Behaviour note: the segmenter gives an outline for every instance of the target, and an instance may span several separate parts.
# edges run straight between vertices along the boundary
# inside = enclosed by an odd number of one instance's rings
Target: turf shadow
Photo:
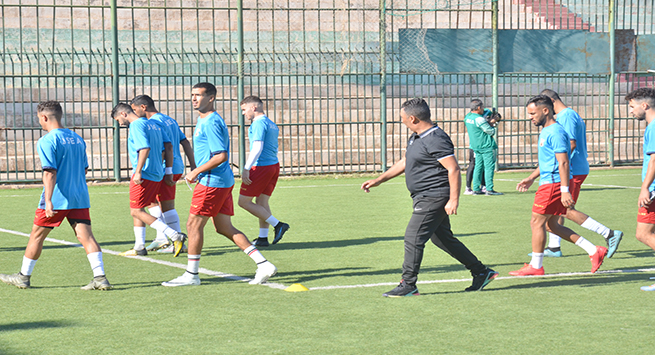
[[[546,279],[536,277],[532,278],[527,277],[519,279],[527,281],[534,279],[536,282],[529,282],[521,284],[499,287],[498,283],[493,284],[491,288],[485,288],[484,292],[494,292],[506,290],[512,290],[536,288],[556,287],[563,286],[574,286],[585,287],[606,286],[612,284],[620,284],[628,282],[643,280],[645,283],[647,279],[643,274],[633,273],[634,274],[592,275],[575,278],[568,278],[564,279],[560,278]]]
[[[5,324],[0,324],[0,333],[3,332],[13,331],[20,330],[31,330],[45,328],[55,328],[68,327],[75,326],[75,324],[68,321],[36,321],[34,322],[11,323]]]
[[[352,267],[350,268],[337,268],[329,269],[309,270],[285,273],[278,273],[275,277],[275,282],[290,283],[299,283],[339,277],[350,277],[373,276],[387,275],[391,278],[395,277],[399,279],[402,273],[402,269],[398,268],[378,270],[372,270],[366,267]],[[455,272],[464,270],[464,266],[457,264],[430,267],[421,267],[421,274],[426,273],[436,273]]]

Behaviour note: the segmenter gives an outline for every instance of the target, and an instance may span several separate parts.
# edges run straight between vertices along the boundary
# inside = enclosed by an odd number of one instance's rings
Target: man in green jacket
[[[496,131],[493,125],[495,125],[495,120],[487,121],[486,116],[491,115],[491,111],[484,108],[482,101],[478,99],[473,99],[470,106],[471,112],[465,116],[465,124],[468,132],[470,147],[474,152],[475,156],[475,165],[472,185],[473,195],[502,195],[502,193],[495,191],[493,181],[496,160],[495,153],[497,145],[493,137]],[[481,190],[483,171],[485,179],[486,193]]]

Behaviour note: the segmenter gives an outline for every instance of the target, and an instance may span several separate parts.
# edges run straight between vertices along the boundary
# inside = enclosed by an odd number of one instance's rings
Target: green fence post
[[[383,172],[387,170],[387,120],[386,116],[387,112],[386,75],[386,0],[380,0],[380,25],[379,29],[380,51],[380,121],[381,125],[380,132],[380,146],[381,168]]]
[[[238,51],[237,62],[237,101],[238,111],[239,137],[238,141],[239,149],[239,166],[241,170],[245,165],[246,160],[245,149],[245,122],[244,117],[240,109],[240,103],[244,97],[244,48],[243,15],[243,0],[237,0],[237,47]]]
[[[499,66],[498,59],[498,0],[493,0],[492,3],[492,107],[498,108],[498,77],[499,73],[498,66]],[[498,129],[494,134],[494,140],[498,141]],[[499,167],[498,159],[496,159],[495,170],[498,171]]]
[[[608,129],[609,133],[608,138],[608,155],[610,167],[614,167],[614,113],[615,79],[616,74],[615,61],[615,47],[616,5],[615,0],[609,0],[609,28],[610,46],[609,50],[610,60],[610,72],[608,96],[608,111],[609,125]]]
[[[111,18],[111,30],[112,52],[112,108],[119,103],[119,65],[118,61],[119,55],[119,51],[117,21],[117,0],[111,0],[110,4]],[[117,121],[113,120],[114,125],[113,132],[113,147],[114,177],[116,182],[121,182],[120,169],[120,127]]]

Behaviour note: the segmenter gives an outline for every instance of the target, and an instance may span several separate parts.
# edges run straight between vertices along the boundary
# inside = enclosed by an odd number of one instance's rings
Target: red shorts
[[[130,181],[129,193],[130,195],[130,208],[143,208],[148,207],[152,203],[157,201],[156,198],[159,191],[160,186],[160,182],[155,182],[150,180],[142,179],[142,183],[138,185],[131,180]]]
[[[570,179],[569,186],[569,190],[572,196],[573,200],[577,203],[581,187],[587,176],[588,175],[575,175]]]
[[[546,215],[565,215],[567,210],[561,203],[561,198],[560,183],[553,183],[551,184],[540,185],[536,193],[532,211],[539,214]]]
[[[45,210],[41,209],[37,209],[33,223],[38,226],[45,227],[56,227],[60,226],[64,218],[68,218],[69,223],[72,224],[75,222],[85,222],[90,224],[90,219],[89,208],[83,209],[56,210],[54,216],[49,218],[45,217]]]
[[[271,196],[274,190],[279,176],[280,166],[278,162],[277,164],[265,166],[254,166],[250,171],[250,180],[252,181],[250,185],[241,184],[240,195],[251,197],[255,197],[263,194]]]
[[[655,224],[655,201],[648,206],[646,207],[640,207],[638,211],[637,222],[642,223]],[[653,192],[651,192],[651,199],[653,195]]]
[[[157,201],[167,201],[175,199],[176,191],[176,184],[170,186],[166,184],[165,179],[163,179],[160,183],[159,191],[156,197]],[[182,177],[182,174],[173,174],[173,181],[176,182]]]
[[[225,215],[232,216],[234,215],[232,192],[233,186],[226,188],[218,188],[208,187],[200,184],[196,184],[193,193],[190,210],[191,214],[202,216],[213,217],[220,213]]]

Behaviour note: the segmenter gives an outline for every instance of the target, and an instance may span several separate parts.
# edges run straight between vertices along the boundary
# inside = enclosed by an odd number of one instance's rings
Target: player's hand
[[[198,172],[197,174],[195,171],[196,170],[193,170],[185,176],[185,181],[186,179],[187,183],[193,183],[197,181]]]
[[[516,190],[520,191],[521,192],[526,192],[531,187],[534,182],[535,181],[529,178],[526,178],[517,184]]]
[[[375,179],[371,180],[369,180],[365,182],[361,185],[361,189],[368,193],[370,192],[370,188],[380,185],[380,182]]]
[[[139,185],[143,182],[142,177],[142,173],[140,172],[135,172],[132,178],[132,180],[135,184]]]
[[[242,172],[242,177],[241,175],[242,181],[242,183],[246,185],[250,185],[252,182],[250,178],[249,177],[250,170],[248,170],[244,169]]]
[[[53,217],[56,213],[53,208],[53,205],[51,201],[46,201],[45,206],[45,215],[48,219],[49,218]]]
[[[638,207],[641,208],[641,207],[648,208],[652,201],[650,198],[650,192],[647,190],[641,190],[641,191],[638,198]]]
[[[563,206],[567,208],[572,207],[575,203],[575,202],[572,198],[572,196],[570,192],[562,192],[561,195],[561,201]]]
[[[164,182],[169,186],[174,186],[175,184],[175,182],[172,174],[169,174],[164,176]]]
[[[449,200],[445,206],[445,211],[447,214],[448,215],[456,215],[459,202],[460,201],[456,200],[449,199]]]

